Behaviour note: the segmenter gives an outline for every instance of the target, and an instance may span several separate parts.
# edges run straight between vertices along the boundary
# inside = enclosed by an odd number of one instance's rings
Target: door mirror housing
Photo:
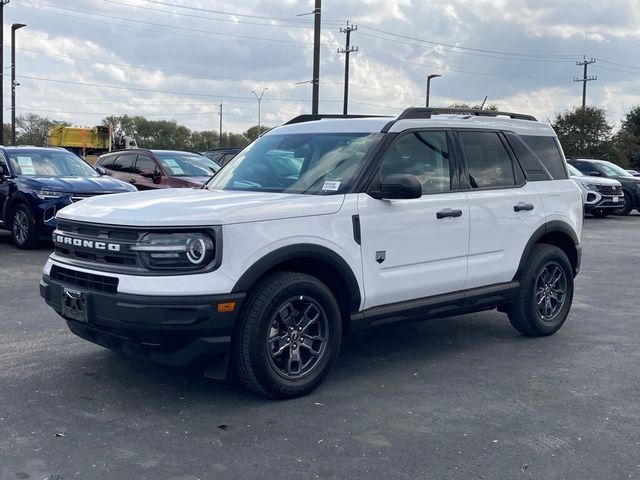
[[[95,168],[98,173],[103,176],[105,175],[109,175],[107,171],[104,167],[100,166],[96,166]]]
[[[382,199],[414,199],[422,197],[422,185],[415,175],[407,174],[393,174],[384,177],[380,183],[380,190],[376,192],[370,192],[370,194],[373,198]]]
[[[156,184],[160,183],[161,179],[161,175],[159,171],[155,170],[156,171],[144,171],[140,173],[141,176],[150,179]]]

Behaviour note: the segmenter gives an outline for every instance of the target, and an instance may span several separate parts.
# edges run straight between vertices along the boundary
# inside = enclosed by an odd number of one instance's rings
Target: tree
[[[219,136],[217,132],[213,131],[201,131],[199,132],[195,131],[191,133],[190,144],[190,149],[197,151],[203,151],[211,149],[217,147],[219,144]]]
[[[69,122],[58,121],[32,114],[19,115],[16,119],[17,139],[17,143],[24,145],[45,146],[48,132],[52,127],[58,125],[69,126]]]
[[[567,156],[605,159],[614,161],[616,157],[612,141],[612,127],[607,121],[605,109],[589,106],[584,109],[578,107],[556,114],[552,124]]]
[[[262,125],[260,126],[256,125],[251,127],[246,131],[244,132],[244,136],[248,139],[252,141],[258,138],[261,134],[270,130],[272,128]]]
[[[11,136],[12,132],[11,128],[11,124],[6,123],[2,126],[3,130],[3,134],[4,144],[8,146],[11,142]]]
[[[446,108],[461,109],[481,109],[481,105],[479,104],[473,106],[469,106],[469,104],[462,102],[457,102],[450,105]],[[499,109],[497,105],[495,104],[488,104],[490,105],[485,105],[483,109],[485,110],[494,111],[498,111]]]
[[[621,128],[615,135],[613,139],[613,143],[615,147],[616,157],[615,162],[624,167],[640,168],[640,106],[634,106],[623,118],[621,124]]]

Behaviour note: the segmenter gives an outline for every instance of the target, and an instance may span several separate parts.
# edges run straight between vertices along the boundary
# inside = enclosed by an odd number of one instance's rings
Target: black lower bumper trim
[[[116,293],[112,294],[88,290],[82,292],[86,294],[87,322],[82,322],[63,316],[72,332],[82,338],[107,348],[145,358],[161,363],[177,366],[185,366],[202,359],[217,356],[227,357],[233,328],[244,297],[243,293],[223,295],[188,296],[153,296]],[[50,307],[62,316],[62,300],[64,284],[45,275],[40,284],[40,293]],[[217,312],[217,304],[235,301],[236,305],[232,312]],[[77,286],[69,285],[77,290]]]

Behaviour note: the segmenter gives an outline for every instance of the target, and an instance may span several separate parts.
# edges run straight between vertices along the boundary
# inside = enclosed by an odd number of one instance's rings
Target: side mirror
[[[8,177],[9,175],[8,169],[6,165],[2,164],[4,165],[0,165],[0,183],[2,183],[5,181],[5,177]]]
[[[593,171],[589,173],[590,176],[594,176],[597,177],[601,176],[601,173],[597,171]]]
[[[108,174],[107,170],[101,166],[96,166],[95,168],[98,173],[103,176]]]
[[[155,184],[156,182],[156,184],[160,183],[161,177],[161,176],[160,172],[156,170],[157,171],[144,171],[140,173],[141,176],[147,178],[152,179]]]
[[[393,174],[384,177],[380,184],[380,191],[369,193],[373,198],[382,199],[411,199],[420,198],[422,195],[422,185],[418,179],[413,175],[409,174]]]

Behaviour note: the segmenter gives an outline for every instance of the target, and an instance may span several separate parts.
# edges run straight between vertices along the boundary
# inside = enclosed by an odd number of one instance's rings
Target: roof
[[[60,151],[69,152],[65,148],[59,147],[48,146],[44,147],[29,145],[8,146],[0,145],[0,149],[1,148],[5,149],[10,152],[13,151],[36,151],[40,150],[51,151]]]
[[[549,124],[531,119],[534,117],[510,118],[506,116],[488,116],[462,113],[435,114],[429,118],[401,118],[395,119],[391,117],[335,117],[328,116],[323,118],[291,123],[275,128],[264,134],[265,136],[272,135],[304,133],[373,133],[387,131],[394,133],[415,128],[451,128],[462,129],[467,128],[488,129],[512,131],[520,135],[543,136],[555,136],[555,133]]]

